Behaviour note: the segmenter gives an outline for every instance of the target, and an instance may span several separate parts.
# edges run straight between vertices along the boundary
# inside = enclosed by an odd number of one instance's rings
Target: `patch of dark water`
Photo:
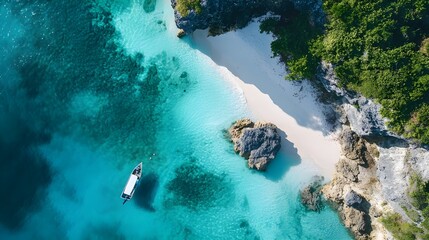
[[[155,198],[158,189],[159,183],[158,177],[157,175],[153,173],[149,173],[149,174],[143,176],[140,181],[138,188],[136,190],[133,198],[138,206],[141,207],[146,210],[153,212],[156,210],[153,206],[153,202]]]
[[[146,13],[150,13],[154,11],[156,6],[156,1],[158,0],[144,0],[143,8]]]
[[[228,203],[233,204],[232,198],[234,197],[232,186],[226,175],[221,175],[209,172],[194,162],[186,163],[177,168],[175,172],[176,176],[171,181],[167,183],[166,187],[169,193],[164,201],[164,205],[168,208],[174,206],[184,206],[191,210],[196,211],[203,209],[217,206],[218,207],[227,207]]]
[[[38,210],[42,203],[46,193],[44,190],[50,183],[52,179],[52,174],[50,169],[43,156],[37,150],[38,145],[46,143],[50,141],[50,135],[46,133],[36,132],[27,125],[24,119],[4,109],[0,108],[4,114],[0,116],[0,197],[1,201],[0,206],[0,223],[10,230],[17,230],[22,226],[25,220],[26,216]]]
[[[143,54],[128,55],[117,40],[120,36],[112,24],[113,15],[105,5],[98,5],[96,1],[40,1],[9,1],[2,7],[13,13],[14,19],[18,19],[25,27],[25,33],[22,38],[15,40],[4,58],[0,59],[1,72],[7,72],[8,79],[0,79],[0,129],[0,184],[1,188],[0,223],[10,229],[19,229],[27,217],[37,211],[45,198],[46,190],[53,178],[48,162],[38,151],[38,146],[49,143],[52,133],[82,136],[81,139],[90,139],[95,148],[103,147],[131,160],[144,157],[156,152],[155,147],[158,123],[167,106],[166,101],[167,97],[172,102],[183,94],[192,84],[180,68],[177,58],[161,54],[158,58],[146,61]],[[144,196],[145,205],[152,201],[149,196]],[[156,189],[155,184],[149,180],[149,185]],[[11,85],[4,82],[17,83]]]

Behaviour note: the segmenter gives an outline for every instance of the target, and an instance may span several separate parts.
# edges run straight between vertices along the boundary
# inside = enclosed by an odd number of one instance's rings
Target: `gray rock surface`
[[[356,133],[349,129],[345,129],[340,136],[340,141],[342,142],[341,147],[342,145],[342,150],[346,157],[351,160],[357,160],[358,164],[363,164],[365,163],[363,158],[364,146],[360,138]]]
[[[340,159],[336,166],[336,172],[340,173],[344,178],[353,182],[357,182],[358,180],[359,173],[360,173],[358,164],[356,162],[346,159]]]
[[[216,32],[221,33],[232,29],[244,27],[252,18],[264,15],[269,12],[284,12],[284,10],[290,6],[289,1],[267,0],[201,0],[202,11],[198,13],[192,10],[188,11],[187,16],[181,16],[181,14],[175,10],[175,19],[177,27],[184,30],[188,34],[197,29],[203,29],[210,28]],[[324,14],[322,10],[322,4],[321,0],[293,0],[291,1],[295,8],[309,11],[312,18],[311,20],[316,24],[322,24],[324,20]],[[176,0],[171,0],[172,7],[175,8],[176,4]]]
[[[392,133],[388,132],[386,125],[386,119],[382,117],[380,113],[381,105],[373,102],[373,101],[362,96],[358,96],[353,98],[349,98],[348,103],[343,104],[343,109],[347,117],[350,124],[351,129],[359,135],[361,136],[378,135],[395,135]]]
[[[345,226],[349,228],[352,232],[357,233],[356,239],[369,239],[368,233],[371,231],[371,226],[367,219],[368,219],[367,213],[364,212],[356,209],[355,208],[345,207],[341,215],[343,219]]]
[[[337,96],[342,97],[341,109],[342,113],[347,119],[352,130],[360,136],[378,135],[397,136],[387,130],[386,123],[386,119],[382,117],[380,113],[381,105],[358,94],[347,91],[339,85],[339,81],[334,72],[332,64],[324,62],[322,62],[321,68],[321,72],[318,77],[327,91],[335,93]]]
[[[358,207],[362,202],[362,197],[358,194],[355,191],[351,190],[346,195],[344,199],[344,203],[349,207]]]
[[[421,176],[423,180],[428,181],[429,181],[429,151],[423,148],[417,148],[411,147],[409,153],[409,163],[411,166],[411,168]]]
[[[234,150],[246,159],[248,160],[248,167],[263,171],[264,171],[271,160],[274,159],[281,146],[281,138],[277,131],[277,127],[271,123],[258,122],[254,123],[247,119],[243,119],[234,123],[228,131],[234,144]]]
[[[250,120],[251,119],[244,118],[246,119],[241,119],[236,121],[230,128],[228,131],[229,134],[232,142],[237,142],[241,136],[244,128],[253,128],[255,124],[255,123]],[[237,153],[239,150],[235,148],[234,149]]]

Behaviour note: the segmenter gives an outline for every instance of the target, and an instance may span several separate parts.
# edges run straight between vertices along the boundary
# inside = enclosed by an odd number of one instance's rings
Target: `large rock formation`
[[[175,19],[177,27],[184,30],[186,33],[190,33],[197,29],[203,29],[210,28],[212,34],[217,34],[236,28],[240,28],[246,26],[249,21],[255,17],[261,16],[269,12],[283,12],[288,8],[293,7],[295,8],[309,11],[313,22],[320,25],[324,20],[324,15],[322,9],[322,4],[320,0],[295,0],[289,1],[267,0],[200,0],[201,9],[198,13],[195,10],[191,9],[183,17],[176,9],[175,12]],[[171,0],[172,6],[175,9],[178,1],[176,0]]]
[[[372,157],[368,151],[363,139],[350,129],[349,128],[345,128],[340,136],[340,140],[342,148],[342,152],[344,153],[345,157],[356,162],[358,164],[362,166],[365,166],[369,164],[369,161],[373,161]]]
[[[259,170],[264,171],[271,160],[274,159],[276,154],[280,148],[281,138],[277,131],[277,127],[273,123],[258,122],[254,123],[248,119],[242,119],[235,122],[228,131],[230,135],[231,139],[234,144],[234,151],[238,153],[246,159],[247,159],[249,167]]]
[[[359,136],[346,126],[340,136],[340,141],[342,149],[342,156],[336,166],[336,172],[331,182],[323,187],[322,191],[326,198],[336,203],[342,219],[346,227],[348,227],[357,239],[383,239],[387,234],[384,228],[377,219],[382,214],[379,214],[385,210],[381,203],[380,185],[376,176],[377,167],[376,166],[376,160],[378,156],[378,152],[375,145],[368,142]]]
[[[351,230],[356,236],[357,234],[357,239],[369,239],[368,233],[369,233],[371,228],[370,224],[371,223],[366,220],[368,214],[364,212],[355,208],[349,207],[345,207],[343,210],[341,215],[343,219],[345,226]]]

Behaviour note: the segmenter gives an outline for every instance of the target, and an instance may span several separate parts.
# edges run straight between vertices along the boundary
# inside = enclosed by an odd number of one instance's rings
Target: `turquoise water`
[[[307,161],[302,161],[291,143],[283,142],[283,147],[290,148],[289,155],[280,154],[264,174],[247,169],[245,162],[232,151],[232,145],[224,138],[224,130],[236,119],[250,115],[240,91],[209,58],[193,47],[190,39],[180,40],[176,38],[173,13],[168,1],[155,0],[137,1],[40,1],[6,1],[0,5],[1,48],[0,53],[0,180],[2,203],[0,207],[0,239],[351,239],[335,213],[327,207],[320,213],[306,212],[298,201],[298,192],[319,170]],[[124,205],[119,197],[132,168],[142,160],[145,174],[133,199]]]

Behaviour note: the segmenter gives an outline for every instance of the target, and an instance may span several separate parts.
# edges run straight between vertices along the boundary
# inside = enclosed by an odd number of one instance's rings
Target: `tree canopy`
[[[306,78],[311,79],[317,69],[317,63],[323,60],[330,62],[335,66],[334,70],[340,80],[340,84],[347,89],[359,92],[365,96],[376,100],[383,106],[382,114],[389,119],[388,123],[391,130],[407,137],[415,139],[425,144],[429,144],[429,21],[429,0],[370,0],[366,1],[352,0],[324,0],[324,8],[327,15],[327,23],[323,32],[312,26],[305,14],[301,12],[292,17],[288,21],[276,20],[268,20],[261,25],[261,30],[273,32],[278,38],[272,43],[272,49],[275,55],[280,55],[288,66],[292,79]]]

